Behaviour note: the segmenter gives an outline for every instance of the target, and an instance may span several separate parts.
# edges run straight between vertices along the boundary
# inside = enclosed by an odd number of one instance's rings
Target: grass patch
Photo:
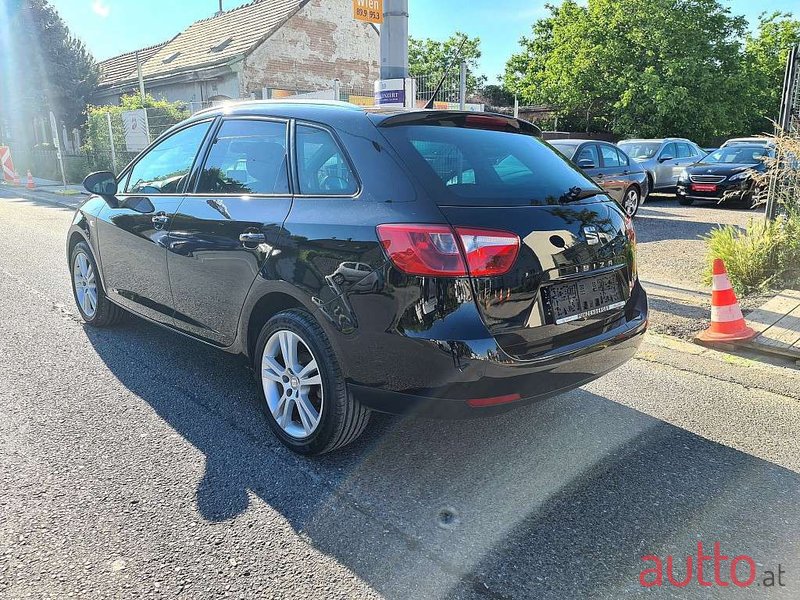
[[[714,228],[706,238],[709,250],[709,268],[706,274],[707,283],[711,280],[710,264],[714,258],[720,258],[724,260],[731,281],[736,292],[743,295],[800,286],[800,213],[791,212],[787,215],[773,221],[751,220],[745,231],[731,224]]]

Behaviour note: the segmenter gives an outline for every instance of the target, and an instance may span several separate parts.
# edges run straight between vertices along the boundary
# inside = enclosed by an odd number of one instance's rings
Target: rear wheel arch
[[[248,357],[252,357],[254,353],[255,347],[259,334],[266,323],[275,315],[283,311],[295,308],[305,308],[304,304],[296,298],[283,292],[270,292],[261,297],[255,304],[249,314],[246,327],[247,336],[245,349]]]

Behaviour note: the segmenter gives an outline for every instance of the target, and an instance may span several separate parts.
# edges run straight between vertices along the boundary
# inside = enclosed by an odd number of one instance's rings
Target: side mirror
[[[83,184],[84,188],[91,193],[105,197],[117,195],[118,188],[116,178],[113,173],[105,171],[91,173],[85,177]]]
[[[578,162],[578,166],[582,169],[589,169],[596,168],[596,166],[595,162],[591,159],[580,159]]]
[[[674,157],[670,155],[662,155],[658,160],[659,163],[662,163],[674,160]]]

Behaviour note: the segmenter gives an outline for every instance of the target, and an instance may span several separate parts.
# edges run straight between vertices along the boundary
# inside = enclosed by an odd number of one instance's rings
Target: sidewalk
[[[68,184],[65,189],[62,183],[40,178],[33,178],[36,189],[31,191],[24,185],[18,186],[10,185],[0,181],[0,197],[22,198],[51,203],[71,208],[78,207],[90,194],[80,185],[74,185]]]
[[[65,187],[62,182],[36,177],[32,178],[37,189],[42,189],[42,190],[54,193],[62,193],[66,192],[65,195],[76,194],[83,194],[88,195],[82,184],[69,184]],[[22,179],[23,187],[26,182],[26,179]]]

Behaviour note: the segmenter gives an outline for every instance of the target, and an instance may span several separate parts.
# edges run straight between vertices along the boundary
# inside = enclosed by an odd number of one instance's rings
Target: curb
[[[56,205],[60,207],[73,208],[77,208],[88,196],[85,194],[62,196],[53,192],[44,190],[33,192],[24,187],[18,188],[14,187],[0,186],[0,198],[21,198],[34,201],[43,202]]]
[[[646,339],[651,344],[667,350],[701,356],[728,363],[735,362],[745,366],[764,369],[768,371],[777,368],[787,368],[786,361],[781,359],[779,363],[772,363],[746,356],[742,356],[741,350],[756,350],[745,346],[738,346],[722,344],[709,345],[686,341],[682,339],[664,334],[648,333]],[[774,358],[781,358],[774,354],[754,352],[751,353]],[[800,372],[794,378],[800,380]]]

